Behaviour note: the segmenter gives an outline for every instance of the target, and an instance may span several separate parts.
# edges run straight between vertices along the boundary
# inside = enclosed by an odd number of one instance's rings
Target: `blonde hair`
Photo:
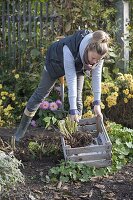
[[[108,47],[110,40],[109,35],[103,31],[101,30],[97,30],[99,31],[95,31],[93,34],[93,38],[92,36],[91,42],[88,42],[90,43],[86,46],[83,56],[83,64],[85,68],[88,68],[88,51],[94,51],[98,53],[98,54],[102,56],[106,54],[108,51]]]
[[[99,31],[95,31],[93,34],[92,40],[87,46],[86,50],[89,51],[95,51],[100,55],[102,56],[108,52],[108,47],[110,40],[109,35],[105,32],[101,30],[97,30]]]

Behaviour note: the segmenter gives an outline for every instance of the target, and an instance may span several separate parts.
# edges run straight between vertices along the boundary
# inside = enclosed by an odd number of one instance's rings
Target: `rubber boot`
[[[14,135],[16,141],[20,141],[21,138],[23,138],[30,123],[31,123],[32,117],[26,116],[24,113],[21,120],[21,121],[17,130],[15,134]]]

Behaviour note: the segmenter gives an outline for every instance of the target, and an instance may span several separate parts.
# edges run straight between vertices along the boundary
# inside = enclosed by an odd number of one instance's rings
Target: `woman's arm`
[[[77,114],[77,77],[76,73],[75,66],[74,58],[71,52],[67,46],[65,45],[63,48],[64,63],[64,67],[66,79],[67,84],[68,88],[68,95],[70,107],[70,114],[74,115]]]
[[[92,70],[92,89],[94,96],[94,105],[99,103],[100,105],[101,97],[101,84],[102,72],[102,68],[104,60],[102,60],[98,63],[97,67]]]
[[[103,115],[102,114],[100,105],[101,99],[101,84],[102,72],[102,68],[104,60],[101,60],[98,64],[98,66],[94,69],[92,71],[92,88],[94,96],[94,100],[93,104],[94,106],[94,110],[95,114],[99,116],[102,120],[103,119]]]

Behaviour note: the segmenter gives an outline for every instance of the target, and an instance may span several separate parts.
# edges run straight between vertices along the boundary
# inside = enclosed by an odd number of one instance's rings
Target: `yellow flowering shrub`
[[[5,126],[9,126],[14,124],[15,122],[15,113],[17,113],[17,110],[15,109],[17,104],[20,105],[16,107],[21,107],[21,109],[25,107],[26,103],[26,102],[21,103],[16,100],[17,98],[16,99],[16,94],[8,91],[5,89],[3,88],[5,88],[1,83],[0,86],[0,127]]]
[[[93,102],[94,98],[91,94],[90,96],[87,96],[84,102],[84,107],[86,108],[86,112],[83,114],[83,118],[90,118],[94,116],[93,112],[91,110],[91,106]]]
[[[130,99],[133,99],[133,76],[130,74],[125,74],[119,73],[117,78],[116,79],[116,80],[102,82],[101,87],[101,98],[102,100],[101,105],[101,109],[107,109],[117,105],[118,103],[118,102],[122,101],[126,104],[128,103]],[[91,95],[87,96],[84,102],[85,114],[84,112],[83,118],[88,118],[93,116],[93,114],[91,110],[92,105],[93,101],[93,97],[94,96]]]
[[[83,118],[90,118],[94,116],[94,113],[90,110],[87,111],[87,112],[83,114]]]
[[[105,107],[111,108],[113,106],[117,105],[117,102],[121,100],[122,101],[124,101],[124,103],[128,103],[129,99],[132,99],[133,97],[133,76],[130,74],[125,74],[119,73],[117,79],[113,82],[103,82],[102,85],[102,103],[106,105]]]

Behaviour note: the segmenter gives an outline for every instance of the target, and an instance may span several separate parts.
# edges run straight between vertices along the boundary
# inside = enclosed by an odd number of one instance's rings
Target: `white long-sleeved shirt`
[[[68,48],[66,44],[63,48],[64,63],[64,67],[66,79],[67,84],[68,88],[68,95],[70,107],[70,110],[75,109],[77,109],[77,77],[76,73],[75,64],[74,58],[69,48]],[[94,96],[94,101],[102,99],[101,98],[101,76],[102,72],[103,60],[100,60],[97,64],[96,68],[92,69],[92,88]],[[79,49],[80,56],[82,61],[83,61],[83,57],[85,49],[88,44],[92,38],[93,33],[90,33],[84,37],[80,44]]]

